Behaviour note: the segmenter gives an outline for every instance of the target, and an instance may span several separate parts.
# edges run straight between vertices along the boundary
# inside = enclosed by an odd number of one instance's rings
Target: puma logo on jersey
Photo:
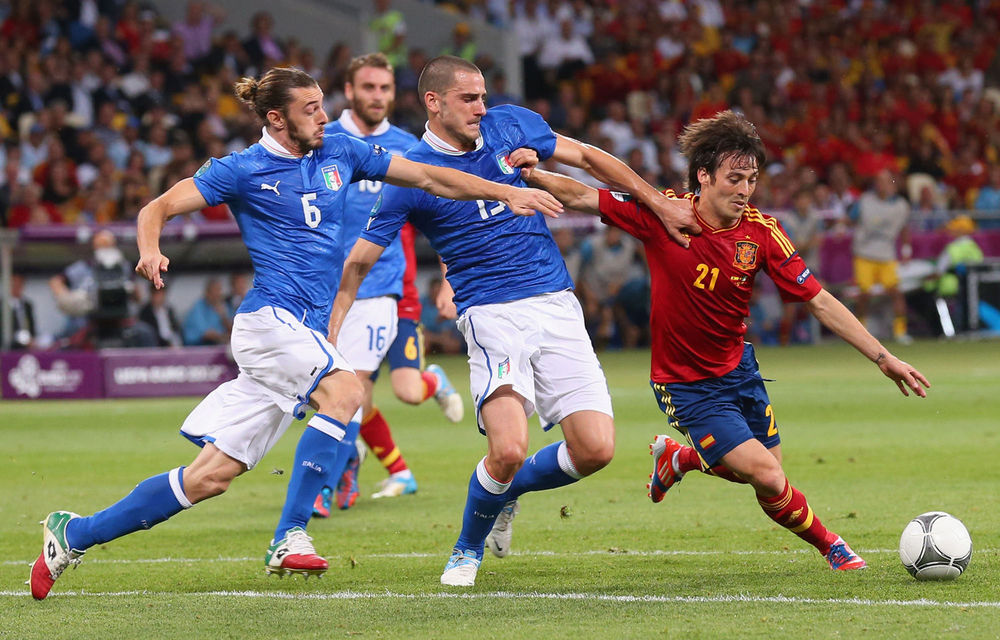
[[[279,179],[273,186],[262,182],[260,186],[261,190],[269,190],[273,191],[276,195],[281,196],[277,186],[281,183]]]

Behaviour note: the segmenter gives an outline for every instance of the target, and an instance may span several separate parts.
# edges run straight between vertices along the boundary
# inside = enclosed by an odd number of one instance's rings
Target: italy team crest
[[[757,255],[759,244],[749,241],[737,241],[735,244],[736,249],[735,251],[734,266],[744,270],[750,270],[756,267]]]
[[[509,154],[505,151],[495,156],[499,167],[504,174],[510,175],[514,173],[515,171],[514,167],[510,165],[508,155]]]
[[[338,191],[343,183],[336,164],[321,168],[326,187],[331,190]]]
[[[498,379],[504,378],[505,376],[509,376],[511,368],[510,363],[510,359],[508,356],[505,360],[498,364],[497,371],[497,375]]]

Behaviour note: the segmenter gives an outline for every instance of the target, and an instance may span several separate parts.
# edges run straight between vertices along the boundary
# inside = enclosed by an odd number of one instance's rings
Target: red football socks
[[[405,471],[408,467],[393,439],[388,425],[378,408],[373,408],[371,412],[365,417],[361,425],[360,434],[371,450],[378,458],[390,474]]]
[[[422,401],[424,401],[433,396],[437,391],[439,383],[437,376],[426,371],[421,371],[421,377],[424,383],[425,387],[424,393]]]
[[[788,529],[819,550],[824,556],[829,552],[831,544],[836,541],[837,536],[825,528],[808,504],[804,495],[796,489],[792,488],[786,479],[784,488],[780,495],[773,497],[765,497],[758,494],[757,499],[764,512],[773,520],[782,526]]]

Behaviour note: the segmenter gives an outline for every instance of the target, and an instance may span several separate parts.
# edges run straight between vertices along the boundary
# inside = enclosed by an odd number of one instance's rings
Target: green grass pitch
[[[617,454],[611,466],[574,486],[525,496],[515,525],[513,555],[501,560],[487,554],[474,589],[442,588],[438,578],[458,532],[468,477],[486,448],[468,408],[462,425],[445,423],[433,401],[415,409],[397,402],[383,380],[376,398],[420,484],[417,495],[375,502],[368,497],[384,473],[373,457],[361,468],[362,496],[354,508],[311,523],[310,534],[332,567],[322,581],[265,577],[262,560],[280,510],[300,425],[296,424],[258,468],[236,481],[229,492],[154,528],[90,550],[79,568],[66,571],[47,600],[35,603],[23,583],[42,542],[38,521],[55,508],[89,514],[119,499],[141,479],[191,461],[197,450],[176,432],[196,398],[87,402],[0,402],[0,608],[0,638],[617,638],[855,638],[1000,638],[1000,342],[920,343],[897,350],[932,380],[928,399],[905,398],[874,367],[845,345],[758,350],[782,436],[786,472],[827,526],[843,535],[870,563],[868,571],[832,573],[818,553],[762,515],[749,488],[692,473],[657,506],[648,501],[644,487],[651,465],[647,443],[666,427],[648,386],[647,352],[601,354],[616,410]],[[910,518],[928,510],[946,510],[966,522],[976,547],[967,573],[951,583],[921,583],[910,578],[897,559],[898,536]],[[467,399],[467,370],[463,358],[442,361]],[[533,426],[531,450],[559,437]]]

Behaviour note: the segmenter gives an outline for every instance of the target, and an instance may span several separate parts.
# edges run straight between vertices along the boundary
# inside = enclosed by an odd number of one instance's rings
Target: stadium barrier
[[[221,383],[236,377],[238,370],[225,347],[191,347],[182,349],[108,349],[97,351],[0,352],[0,393],[4,399],[82,399],[205,395]]]

